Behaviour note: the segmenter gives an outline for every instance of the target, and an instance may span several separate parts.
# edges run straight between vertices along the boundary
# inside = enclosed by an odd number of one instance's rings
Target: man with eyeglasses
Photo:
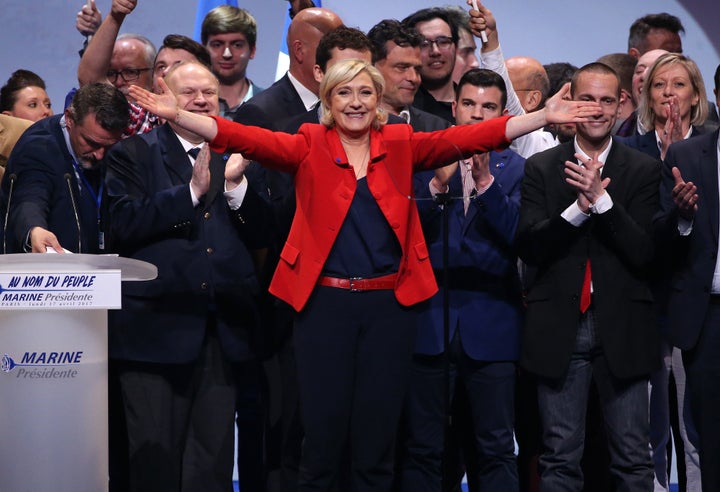
[[[455,89],[452,79],[456,56],[456,47],[458,40],[458,28],[450,19],[446,11],[441,8],[426,8],[413,13],[402,21],[405,25],[416,29],[423,39],[420,45],[420,50],[422,65],[420,72],[422,82],[414,100],[413,105],[423,110],[441,117],[450,123],[454,122],[452,111],[452,102],[455,98]]]
[[[130,85],[137,85],[151,91],[153,86],[153,64],[156,54],[155,46],[144,36],[126,33],[118,36],[120,28],[126,16],[132,12],[137,4],[137,0],[113,0],[111,10],[101,24],[85,50],[78,67],[78,79],[81,87],[90,83],[97,82],[111,84],[117,88],[127,97],[130,103],[130,124],[123,133],[123,138],[148,131],[159,124],[157,117],[135,105],[127,93]]]

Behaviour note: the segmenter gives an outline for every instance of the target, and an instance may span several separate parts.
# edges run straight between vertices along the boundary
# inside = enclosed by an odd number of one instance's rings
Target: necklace
[[[348,162],[353,169],[357,180],[360,179],[366,175],[366,171],[368,166],[370,149],[370,143],[368,138],[367,143],[361,146],[364,147],[364,151],[356,145],[352,145],[347,142],[341,140],[348,160]],[[358,160],[357,156],[361,152],[363,152],[362,159]]]
[[[360,179],[365,176],[368,164],[369,158],[369,153],[370,149],[368,145],[363,158],[359,167],[353,166],[355,173],[356,179]]]

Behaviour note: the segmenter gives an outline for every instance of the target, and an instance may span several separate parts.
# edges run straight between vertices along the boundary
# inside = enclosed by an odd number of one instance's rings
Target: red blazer
[[[355,194],[357,181],[335,129],[316,124],[305,124],[293,135],[242,125],[216,117],[218,134],[211,144],[212,150],[237,152],[268,167],[291,173],[294,177],[297,207],[289,235],[270,286],[270,292],[299,311],[304,307],[316,284]],[[394,232],[403,251],[394,292],[399,303],[408,306],[429,298],[438,291],[413,196],[412,172],[442,166],[473,154],[506,147],[510,143],[505,136],[505,128],[508,117],[427,133],[414,133],[410,125],[387,125],[371,132],[370,162],[367,173],[367,183],[381,210]]]

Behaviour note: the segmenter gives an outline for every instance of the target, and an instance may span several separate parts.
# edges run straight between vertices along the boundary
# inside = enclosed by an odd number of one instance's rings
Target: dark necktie
[[[193,159],[197,159],[197,157],[201,149],[200,147],[194,147],[187,151],[187,154],[191,156]]]

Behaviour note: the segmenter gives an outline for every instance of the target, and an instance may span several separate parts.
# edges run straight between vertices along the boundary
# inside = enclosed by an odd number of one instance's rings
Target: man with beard
[[[104,172],[99,163],[108,148],[117,142],[128,123],[129,106],[122,92],[110,85],[97,83],[84,86],[77,91],[70,106],[61,114],[43,119],[28,129],[18,141],[9,160],[2,186],[4,204],[10,199],[10,211],[7,230],[4,234],[8,252],[46,252],[49,248],[62,253],[64,248],[77,253],[100,253],[104,248],[103,234],[100,228],[100,212],[103,193],[102,179]]]
[[[415,28],[423,38],[420,47],[422,65],[420,71],[422,82],[414,100],[413,105],[423,110],[441,117],[447,121],[453,123],[452,103],[455,99],[455,89],[452,78],[456,57],[456,49],[458,41],[458,28],[450,19],[444,8],[426,8],[413,13],[402,21],[408,27]]]
[[[221,5],[208,12],[203,21],[201,31],[201,41],[210,54],[213,74],[218,78],[220,84],[219,89],[220,114],[227,119],[233,119],[240,105],[263,90],[251,82],[246,76],[246,72],[249,61],[254,58],[256,50],[257,26],[255,19],[246,10],[228,5]]]

